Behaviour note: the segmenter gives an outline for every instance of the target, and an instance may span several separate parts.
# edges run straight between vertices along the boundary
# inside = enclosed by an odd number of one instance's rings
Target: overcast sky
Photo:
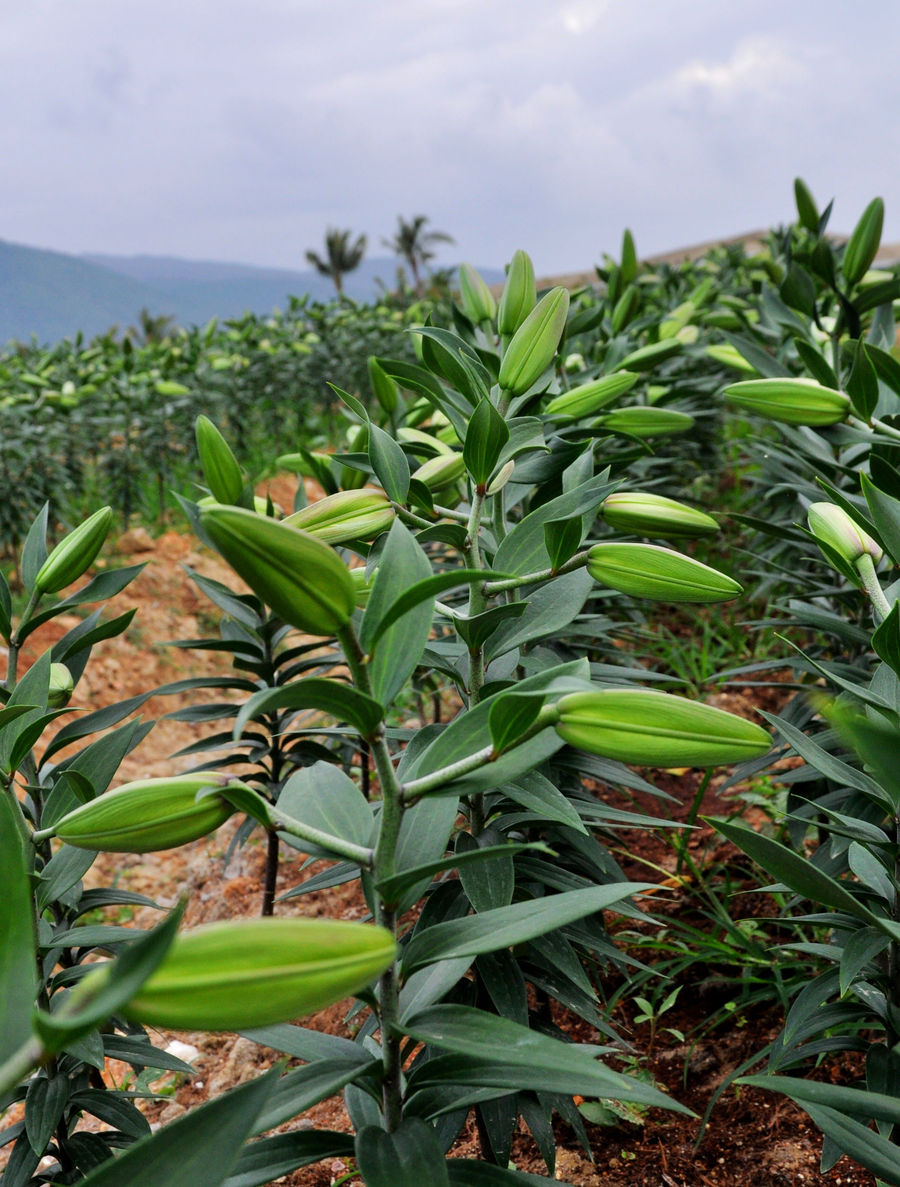
[[[900,239],[900,166],[896,149],[900,119],[900,3],[874,0],[859,9],[843,0],[247,0],[29,0],[3,4],[0,19],[0,239],[72,252],[155,253],[298,268],[329,224],[369,233],[371,254],[381,254],[399,215],[424,214],[458,241],[439,258],[500,266],[518,246],[530,251],[540,272],[588,268],[631,227],[640,252],[648,253],[788,220],[793,212],[792,179],[801,174],[821,205],[836,197],[832,228],[848,232],[869,198],[881,193],[887,205],[885,239]]]

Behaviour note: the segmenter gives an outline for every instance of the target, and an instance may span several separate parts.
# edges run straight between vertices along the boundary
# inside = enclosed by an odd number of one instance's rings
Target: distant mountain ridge
[[[331,281],[314,271],[259,267],[247,264],[147,255],[124,256],[96,253],[78,256],[0,241],[0,346],[13,339],[51,342],[81,332],[87,339],[117,326],[122,329],[134,323],[142,307],[157,315],[171,315],[181,325],[203,324],[212,317],[231,318],[248,311],[263,315],[287,306],[289,296],[307,294],[313,299],[327,301],[335,295]],[[362,302],[376,299],[382,287],[394,288],[399,261],[391,256],[366,260],[344,280],[347,295]],[[488,284],[504,278],[501,269],[486,269],[481,272]]]

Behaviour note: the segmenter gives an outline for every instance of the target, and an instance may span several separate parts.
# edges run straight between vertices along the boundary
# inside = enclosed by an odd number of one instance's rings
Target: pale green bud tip
[[[515,396],[522,394],[533,386],[552,362],[564,332],[569,305],[569,294],[563,287],[557,287],[550,290],[535,307],[516,331],[503,356],[498,379],[501,389]]]
[[[863,555],[869,555],[876,564],[883,557],[883,551],[874,539],[866,532],[839,506],[825,502],[818,502],[810,505],[807,515],[809,530],[819,541],[827,545],[853,567]]]
[[[716,533],[720,529],[717,521],[706,513],[670,498],[652,493],[635,491],[631,492],[616,492],[608,497],[601,506],[601,515],[610,526],[633,534],[669,538],[692,538]]]
[[[577,386],[553,398],[548,404],[545,411],[549,416],[571,418],[592,414],[610,403],[633,387],[639,378],[638,374],[624,371],[600,377]]]
[[[198,453],[205,480],[213,496],[217,502],[230,504],[238,501],[243,491],[244,483],[239,464],[223,436],[213,422],[204,415],[197,417],[195,431]]]
[[[95,560],[107,536],[112,519],[112,509],[107,506],[96,512],[64,538],[51,552],[37,573],[34,584],[35,592],[39,594],[56,593],[79,578]]]
[[[287,517],[284,522],[307,533],[328,544],[335,544],[358,540],[372,540],[384,530],[389,529],[395,517],[395,511],[390,501],[384,493],[375,489],[343,491],[327,496]]]
[[[497,310],[496,301],[483,279],[473,267],[467,263],[463,263],[459,270],[460,297],[463,309],[469,319],[477,325],[492,320]]]
[[[48,707],[52,709],[64,707],[70,700],[74,687],[73,677],[67,666],[61,663],[51,663],[49,684]]]
[[[557,704],[559,719],[555,729],[566,742],[589,752],[636,765],[667,767],[688,766],[703,767],[738,762],[767,753],[772,742],[766,731],[756,724],[716,708],[661,692],[638,689],[602,689],[565,696]]]
[[[462,478],[465,472],[465,464],[462,454],[450,452],[429,459],[425,462],[414,472],[412,476],[423,483],[433,492],[438,492],[452,486]]]
[[[844,420],[850,411],[850,399],[845,394],[806,378],[764,378],[735,383],[722,390],[728,401],[746,410],[784,423],[812,426],[828,426]]]
[[[204,836],[218,828],[235,810],[227,800],[217,795],[209,795],[197,800],[198,793],[207,789],[243,785],[234,780],[208,773],[136,781],[106,792],[62,817],[51,831],[62,841],[79,848],[110,852],[149,852],[177,847]]]
[[[663,601],[686,603],[713,603],[732,599],[742,592],[741,586],[730,577],[698,561],[670,549],[648,544],[611,542],[596,544],[589,550],[587,568],[593,579],[609,587],[634,596]]]
[[[215,924],[178,935],[161,965],[122,1012],[140,1024],[183,1029],[234,1030],[264,1026],[308,1015],[367,987],[390,965],[395,956],[395,941],[386,929],[369,924],[304,918],[277,918]]]
[[[334,635],[350,620],[355,606],[355,590],[347,568],[329,545],[285,522],[264,518],[243,508],[219,506],[204,509],[201,513],[201,525],[216,549],[261,600],[283,621],[313,635]]]
[[[509,267],[497,314],[498,332],[503,335],[513,335],[536,305],[536,290],[534,270],[530,257],[523,250],[516,250]]]

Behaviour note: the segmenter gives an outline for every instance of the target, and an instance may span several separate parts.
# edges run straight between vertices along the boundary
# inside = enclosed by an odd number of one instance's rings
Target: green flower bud
[[[569,694],[558,701],[559,719],[555,728],[565,741],[586,751],[632,764],[663,767],[694,766],[703,767],[738,762],[766,753],[772,744],[769,735],[758,725],[714,707],[661,692],[641,689],[601,689],[594,691]]]
[[[603,428],[625,433],[642,438],[686,432],[694,425],[694,418],[688,414],[672,409],[655,407],[644,405],[634,405],[616,410],[602,417],[598,422]]]
[[[346,566],[327,544],[285,522],[268,519],[240,508],[220,506],[201,511],[201,524],[216,549],[262,601],[286,622],[311,635],[333,635],[349,621],[355,607],[355,591]]]
[[[754,376],[758,374],[757,369],[742,356],[735,346],[728,344],[714,344],[706,347],[705,351],[706,355],[715,361],[740,372]]]
[[[669,602],[696,603],[712,603],[732,599],[742,593],[742,587],[730,577],[694,559],[669,549],[650,544],[609,542],[594,545],[588,552],[587,570],[595,580],[609,587],[634,596]]]
[[[396,381],[385,372],[375,357],[369,357],[367,364],[370,383],[373,392],[379,404],[390,417],[396,409],[399,396],[399,390]]]
[[[632,388],[639,378],[639,374],[628,372],[619,372],[614,374],[606,375],[580,385],[553,398],[544,410],[549,416],[572,418],[589,415],[604,407]]]
[[[367,603],[372,590],[377,570],[367,580],[366,570],[365,566],[350,570],[350,576],[353,583],[355,594],[355,599],[357,607],[363,608]]]
[[[465,464],[462,454],[456,453],[447,453],[428,460],[413,473],[412,477],[422,482],[433,492],[441,491],[455,484],[465,473]]]
[[[514,254],[509,266],[497,314],[497,323],[499,334],[507,336],[513,336],[536,305],[536,291],[534,269],[530,257],[523,250],[517,250]]]
[[[382,492],[370,489],[342,491],[325,497],[288,516],[283,522],[301,530],[328,544],[371,539],[390,527],[395,517],[395,511],[386,495]]]
[[[218,429],[208,417],[201,415],[196,419],[195,430],[197,448],[204,477],[213,497],[218,503],[233,504],[239,500],[244,488],[244,482],[240,467],[231,449]]]
[[[646,492],[616,492],[608,496],[601,506],[600,515],[611,527],[634,534],[664,538],[693,538],[714,533],[719,530],[719,525],[713,517],[697,509],[664,496]]]
[[[882,559],[883,551],[873,538],[866,532],[839,506],[825,502],[816,502],[809,506],[807,515],[809,529],[816,539],[832,549],[852,567],[863,555],[869,555],[876,564]]]
[[[434,455],[441,454],[448,455],[453,453],[451,448],[433,435],[417,428],[402,425],[397,432],[397,438],[400,443],[412,446],[421,446],[422,450],[414,450],[418,453],[427,450]]]
[[[49,691],[47,706],[52,709],[61,708],[68,704],[74,689],[74,682],[71,672],[65,664],[53,662],[50,666]]]
[[[467,317],[476,325],[493,320],[497,310],[497,303],[483,279],[473,267],[467,263],[460,265],[458,277],[460,288],[460,295],[462,307]]]
[[[396,944],[388,930],[371,924],[306,918],[269,918],[212,924],[178,934],[162,962],[121,1013],[141,1025],[190,1030],[242,1030],[274,1024],[308,1015],[367,987],[393,962]],[[105,967],[91,975],[99,979],[110,976]]]
[[[173,848],[188,843],[217,829],[235,810],[228,801],[218,796],[207,796],[197,801],[197,793],[207,788],[232,785],[237,781],[207,773],[135,781],[106,792],[62,817],[51,830],[59,839],[78,848],[101,851],[141,853]]]
[[[798,213],[799,223],[809,231],[815,234],[818,232],[819,216],[816,204],[811,192],[802,179],[798,177],[794,182],[794,189],[795,201]]]
[[[867,207],[854,229],[844,251],[841,267],[845,280],[850,284],[855,284],[862,279],[874,259],[880,244],[883,226],[884,212],[884,201],[880,197],[874,199]]]
[[[56,593],[78,579],[92,563],[98,554],[107,536],[112,519],[112,509],[107,505],[92,515],[57,544],[38,571],[33,588],[37,594]]]
[[[828,426],[844,420],[850,411],[850,398],[843,393],[819,384],[815,380],[804,378],[763,378],[738,382],[723,389],[723,394],[728,401],[747,411],[789,424],[813,426]]]
[[[681,351],[681,343],[675,338],[669,338],[638,349],[624,357],[615,367],[615,371],[645,371],[673,356]]]
[[[550,290],[539,302],[516,331],[505,352],[501,363],[498,381],[501,389],[515,396],[521,395],[534,385],[553,360],[564,331],[569,307],[569,295],[566,289],[557,287]]]

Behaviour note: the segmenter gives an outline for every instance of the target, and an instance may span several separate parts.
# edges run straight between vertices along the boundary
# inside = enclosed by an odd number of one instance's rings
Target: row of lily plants
[[[2,874],[0,1108],[22,1101],[25,1115],[3,1135],[13,1145],[3,1185],[40,1182],[261,1184],[324,1157],[349,1157],[365,1184],[554,1182],[554,1111],[588,1141],[573,1096],[684,1111],[677,1100],[621,1068],[629,1050],[597,996],[598,973],[629,965],[609,929],[615,917],[645,922],[650,883],[628,881],[599,835],[656,821],[607,806],[586,788],[585,779],[653,790],[632,767],[712,767],[768,754],[772,739],[760,724],[646,685],[643,668],[603,662],[600,641],[616,632],[607,610],[616,601],[719,603],[741,594],[735,578],[692,557],[685,545],[719,530],[714,516],[629,481],[632,450],[645,473],[646,440],[688,428],[691,414],[646,400],[653,366],[667,351],[610,352],[572,382],[558,355],[569,313],[569,294],[556,288],[538,298],[529,257],[515,255],[499,305],[475,273],[465,269],[453,330],[421,328],[421,363],[380,357],[370,363],[377,415],[342,390],[353,448],[333,456],[302,449],[279,464],[312,471],[332,493],[287,514],[257,497],[231,446],[210,419],[200,418],[195,434],[208,494],[184,508],[198,536],[223,557],[250,592],[199,579],[225,614],[219,646],[233,658],[233,672],[215,683],[234,699],[197,710],[227,727],[207,740],[199,767],[178,777],[112,786],[118,764],[144,734],[134,701],[74,717],[48,740],[47,729],[77,703],[77,682],[93,645],[128,626],[92,614],[18,676],[21,645],[55,615],[120,592],[135,570],[107,570],[58,601],[98,557],[113,513],[105,507],[49,548],[45,513],[31,527],[19,562],[27,601],[19,613],[4,590],[2,627],[11,655],[2,711]],[[263,918],[177,932],[178,910],[149,932],[78,921],[94,908],[139,901],[121,889],[84,890],[82,880],[98,853],[166,850],[209,834],[232,816],[269,837],[270,864]],[[144,1026],[238,1030],[303,1064],[271,1071],[151,1135],[132,1095],[103,1087],[104,1058],[172,1068],[173,1058],[148,1044]],[[342,882],[358,882],[371,922],[313,920],[271,901],[280,840],[324,864],[286,897]],[[405,690],[437,675],[455,693],[452,718],[411,731],[392,712]],[[340,1091],[355,1132],[305,1131],[259,1136]],[[296,1019],[355,993],[356,1040],[305,1029]],[[597,1028],[599,1044],[573,1044],[530,999],[531,990],[559,1003]],[[510,1166],[511,1138],[522,1116],[547,1162],[548,1178]],[[479,1132],[480,1160],[447,1157],[470,1114]],[[78,1128],[84,1112],[108,1123],[100,1134]],[[187,680],[161,690],[179,693],[208,681]]]
[[[785,597],[785,614],[831,640],[821,651],[797,656],[798,671],[841,693],[775,717],[777,758],[791,748],[806,762],[791,775],[792,811],[780,840],[720,822],[718,828],[796,895],[793,916],[811,900],[815,943],[805,933],[794,949],[823,972],[796,996],[764,1084],[794,1096],[826,1132],[825,1163],[845,1152],[897,1184],[890,1165],[890,1128],[900,1118],[894,1084],[897,812],[889,756],[895,733],[900,643],[886,557],[896,560],[900,480],[891,478],[891,278],[871,277],[881,216],[876,202],[862,218],[846,249],[835,249],[805,187],[798,186],[799,225],[779,245],[791,263],[760,265],[745,298],[726,306],[706,265],[651,273],[639,268],[627,234],[620,262],[604,267],[605,294],[537,294],[528,256],[517,253],[499,305],[478,277],[464,270],[452,330],[425,324],[416,332],[417,352],[404,358],[379,355],[368,361],[372,400],[335,390],[347,426],[336,454],[314,447],[272,451],[271,465],[317,479],[327,496],[287,512],[257,497],[230,422],[195,424],[199,459],[208,493],[183,507],[198,537],[219,552],[250,592],[196,578],[224,615],[219,639],[181,640],[182,647],[216,647],[233,662],[213,684],[231,699],[179,712],[223,727],[184,754],[200,764],[177,779],[147,780],[109,790],[125,756],[149,728],[132,716],[152,692],[187,692],[210,681],[175,682],[58,728],[94,645],[127,629],[129,615],[105,623],[97,610],[19,676],[18,650],[46,621],[72,607],[104,601],[126,587],[136,569],[109,570],[56,601],[100,553],[113,511],[98,511],[53,547],[44,510],[32,523],[19,562],[26,602],[0,587],[1,626],[11,658],[0,712],[0,984],[9,1003],[0,1045],[0,1109],[24,1102],[24,1116],[2,1135],[12,1147],[3,1182],[260,1183],[331,1156],[348,1158],[366,1183],[546,1182],[509,1165],[513,1132],[523,1117],[554,1175],[554,1111],[588,1146],[575,1097],[684,1108],[644,1080],[622,1072],[630,1051],[598,997],[598,979],[609,968],[628,978],[629,958],[609,930],[612,916],[652,923],[644,883],[627,882],[608,845],[617,829],[665,822],[615,809],[587,789],[586,780],[645,791],[655,790],[633,767],[706,767],[738,762],[738,776],[766,771],[772,762],[772,736],[756,724],[648,685],[655,674],[628,660],[617,623],[655,602],[717,605],[742,593],[734,576],[693,556],[716,548],[716,518],[672,497],[678,472],[718,447],[722,386],[732,406],[770,419],[749,466],[774,513],[749,517],[766,589]],[[262,919],[177,933],[179,911],[135,942],[133,929],[78,923],[98,906],[150,904],[119,889],[83,890],[97,852],[146,852],[198,839],[236,815],[236,844],[263,829],[269,850]],[[187,1069],[147,1040],[145,1026],[236,1029],[304,1064],[276,1070],[151,1135],[133,1096],[107,1088],[101,1070],[107,1057],[136,1067]],[[373,922],[323,922],[273,902],[282,842],[322,867],[283,897],[357,881]],[[839,1049],[864,1051],[866,1084],[842,1089],[783,1075]],[[354,1133],[303,1131],[259,1136],[342,1091]],[[451,720],[406,729],[393,706],[424,691],[453,689]],[[353,992],[355,1042],[296,1026],[296,1019]],[[604,1043],[585,1047],[568,1041],[534,1000],[554,1000],[595,1027]],[[481,1161],[446,1157],[470,1116],[478,1131]],[[701,340],[708,317],[730,340],[717,348]],[[90,1134],[77,1125],[87,1112],[108,1124]],[[826,839],[809,859],[806,844],[813,824]],[[860,625],[860,597],[873,609],[873,630]],[[721,367],[754,377],[725,384]],[[767,486],[768,466],[782,466],[780,482]]]

